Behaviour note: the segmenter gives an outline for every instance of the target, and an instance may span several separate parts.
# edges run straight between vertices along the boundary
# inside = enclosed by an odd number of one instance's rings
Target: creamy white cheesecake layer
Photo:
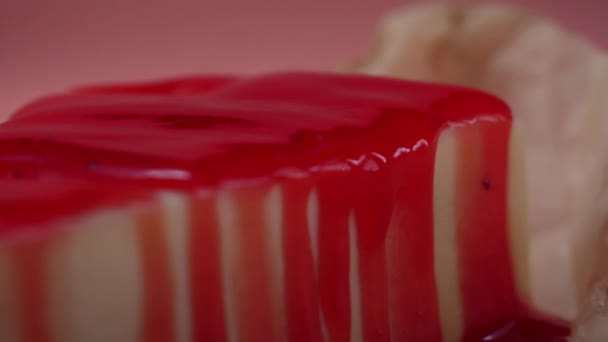
[[[458,151],[457,142],[457,133],[453,130],[446,130],[439,138],[436,155],[435,166],[433,203],[434,219],[434,272],[437,283],[437,291],[442,334],[445,341],[459,341],[463,334],[463,304],[459,294],[460,280],[458,257],[458,249],[456,237],[456,212],[455,204],[457,200],[455,188],[457,182],[454,170],[457,166]]]

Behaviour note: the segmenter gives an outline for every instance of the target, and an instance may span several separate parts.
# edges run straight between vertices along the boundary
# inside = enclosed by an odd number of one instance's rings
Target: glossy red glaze
[[[191,220],[192,225],[189,248],[190,252],[189,259],[198,261],[192,262],[189,266],[192,282],[192,287],[198,290],[192,292],[191,298],[192,306],[193,327],[192,336],[194,341],[225,341],[226,337],[224,305],[221,296],[209,294],[217,294],[222,292],[221,264],[219,255],[220,243],[217,219],[215,213],[215,204],[213,199],[204,197],[194,202]]]
[[[148,213],[138,215],[138,231],[142,264],[143,281],[146,285],[143,295],[142,313],[144,313],[142,325],[142,341],[172,341],[174,328],[173,288],[171,280],[171,270],[163,226],[163,218],[157,209]]]
[[[69,192],[62,188],[64,184],[78,192],[96,186],[101,191],[106,183],[128,184],[129,189],[156,187],[215,187],[221,184],[272,177],[297,177],[300,173],[323,172],[332,166],[347,165],[371,153],[380,157],[382,166],[403,148],[412,148],[419,141],[431,142],[436,138],[439,128],[454,122],[480,119],[509,120],[509,111],[505,104],[496,98],[474,91],[459,88],[352,76],[329,76],[314,74],[280,74],[263,77],[235,80],[211,91],[205,80],[188,82],[190,91],[183,93],[180,81],[149,87],[139,85],[119,88],[116,92],[129,89],[128,93],[112,93],[111,88],[101,87],[43,99],[17,112],[12,120],[0,126],[0,177],[7,186],[21,188],[13,193],[0,195],[0,208],[7,208],[7,204],[41,197],[41,190]],[[37,214],[25,215],[8,210],[2,214],[2,220],[12,224],[0,224],[0,233],[13,228],[21,218],[33,223]],[[197,84],[201,84],[200,93],[194,93]],[[83,193],[81,203],[88,203]]]
[[[261,77],[232,79],[228,77],[195,78],[148,84],[83,88],[69,94],[50,97],[27,106],[0,127],[0,185],[9,191],[0,191],[0,238],[8,238],[24,227],[58,219],[99,206],[119,205],[133,199],[149,199],[154,190],[175,189],[208,194],[218,188],[239,186],[236,204],[247,227],[236,234],[239,248],[233,292],[238,304],[234,319],[242,334],[253,339],[283,340],[276,322],[285,318],[286,334],[294,341],[318,341],[325,332],[333,341],[349,340],[352,329],[349,290],[349,214],[355,215],[360,281],[362,336],[371,341],[440,341],[441,335],[433,261],[433,177],[435,150],[440,130],[451,125],[469,126],[487,136],[471,138],[465,149],[487,148],[470,154],[483,157],[486,169],[468,175],[466,163],[481,163],[463,158],[460,197],[471,201],[460,205],[459,245],[466,247],[460,258],[466,341],[481,341],[498,326],[510,327],[512,319],[523,335],[503,334],[503,341],[518,341],[507,336],[531,336],[536,331],[550,332],[545,326],[521,319],[526,315],[516,297],[508,247],[506,219],[506,158],[510,116],[507,106],[497,98],[474,90],[369,77],[310,74],[280,74]],[[224,302],[210,295],[221,291],[218,251],[218,222],[213,221],[216,198],[200,195],[193,202],[191,253],[192,303],[194,339],[225,340]],[[171,302],[167,260],[157,225],[158,218],[142,216],[141,244],[146,291],[144,327],[146,341],[157,337],[171,340]],[[285,286],[286,318],[263,304],[270,301],[269,268],[255,258],[264,253],[260,200],[271,182],[282,184],[284,203]],[[319,203],[318,252],[299,242],[306,234],[306,196],[314,187]],[[34,325],[41,324],[33,301],[27,310]],[[39,276],[41,272],[26,265],[26,276]],[[495,125],[486,131],[475,128],[481,124]],[[319,259],[318,267],[311,262],[313,256]]]

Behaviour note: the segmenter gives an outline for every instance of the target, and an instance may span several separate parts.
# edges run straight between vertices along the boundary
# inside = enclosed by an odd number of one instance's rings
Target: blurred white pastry
[[[343,67],[342,71],[465,85],[492,92],[508,102],[523,131],[526,148],[526,180],[528,184],[528,222],[530,230],[530,268],[532,276],[532,304],[541,310],[571,321],[577,316],[588,295],[590,282],[603,265],[596,263],[608,256],[608,244],[602,236],[608,213],[608,133],[608,83],[608,57],[579,36],[546,19],[509,7],[494,5],[461,6],[457,5],[434,5],[418,7],[409,7],[391,14],[382,22],[374,45],[369,54]],[[606,253],[603,258],[598,252]]]

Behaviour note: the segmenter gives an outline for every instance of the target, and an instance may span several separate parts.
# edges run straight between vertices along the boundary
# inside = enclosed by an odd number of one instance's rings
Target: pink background
[[[401,0],[198,0],[160,1],[106,0],[94,1],[72,0],[0,0],[0,121],[17,107],[38,96],[83,83],[135,79],[147,79],[191,73],[212,72],[260,72],[283,69],[323,70],[332,68],[366,50],[373,36],[376,24],[383,13],[413,1]],[[604,46],[608,46],[608,31],[602,35],[608,9],[608,0],[538,0],[522,1],[509,2],[523,5],[556,18]]]

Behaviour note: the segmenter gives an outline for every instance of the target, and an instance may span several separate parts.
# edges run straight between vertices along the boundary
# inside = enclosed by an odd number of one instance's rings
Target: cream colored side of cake
[[[457,229],[456,214],[456,191],[455,174],[458,152],[456,128],[442,131],[438,141],[435,160],[433,204],[434,238],[434,270],[437,292],[441,330],[445,342],[459,342],[463,334],[463,305],[460,293],[460,270],[457,239],[456,234]]]
[[[220,236],[220,255],[223,297],[224,301],[224,320],[226,325],[227,337],[227,342],[236,342],[241,340],[237,311],[238,307],[237,288],[238,278],[237,267],[240,258],[239,247],[237,211],[237,205],[232,195],[227,191],[223,191],[218,194],[217,204],[217,208]]]
[[[306,212],[307,214],[307,225],[310,247],[311,245],[311,251],[314,270],[316,279],[314,281],[319,282],[319,204],[317,191],[313,189],[308,195]],[[321,306],[319,306],[319,317],[323,339],[324,342],[329,341],[328,330],[327,326]]]
[[[286,301],[285,276],[285,269],[287,262],[285,258],[283,231],[287,228],[284,227],[283,192],[279,185],[273,185],[264,197],[264,232],[267,237],[267,247],[266,260],[271,270],[271,292],[274,297],[271,303],[272,311],[275,321],[277,336],[282,339],[287,339]]]
[[[53,329],[52,334],[54,340],[69,342],[86,341],[94,342],[117,341],[138,341],[142,319],[142,273],[137,236],[137,225],[131,214],[119,212],[109,212],[94,215],[78,222],[74,228],[66,230],[58,243],[53,245],[48,261],[50,305],[49,311]]]
[[[175,342],[188,342],[192,341],[192,321],[191,280],[189,272],[191,268],[190,251],[190,233],[191,221],[190,217],[191,209],[191,204],[188,197],[184,195],[173,193],[162,193],[159,198],[162,206],[164,220],[163,224],[166,237],[174,285],[175,313],[174,317],[175,335]]]
[[[512,126],[509,140],[507,188],[508,224],[511,252],[517,291],[523,300],[527,303],[532,303],[533,287],[530,264],[531,262],[530,251],[530,232],[527,220],[527,198],[526,193],[527,187],[525,175],[525,158],[520,126],[518,122],[514,122]]]

